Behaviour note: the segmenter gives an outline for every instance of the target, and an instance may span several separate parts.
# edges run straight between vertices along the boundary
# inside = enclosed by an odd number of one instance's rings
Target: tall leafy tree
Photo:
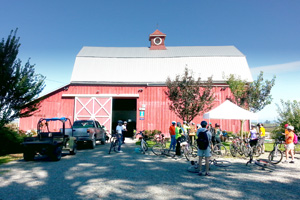
[[[175,79],[176,80],[172,80],[168,77],[166,81],[167,90],[165,93],[171,102],[169,106],[170,110],[172,111],[181,119],[188,122],[192,121],[196,116],[209,110],[213,107],[214,95],[212,91],[212,77],[209,77],[207,81],[201,81],[201,78],[199,76],[196,81],[193,76],[193,72],[186,67],[183,76],[177,75]]]
[[[255,80],[251,83],[246,82],[248,81],[243,80],[242,81],[240,77],[237,77],[231,74],[227,80],[227,84],[228,84],[234,97],[230,99],[238,105],[244,108],[253,112],[257,112],[261,110],[267,105],[271,104],[272,100],[271,91],[272,88],[275,84],[275,75],[271,81],[267,80],[264,81],[263,74],[262,70],[256,80]]]
[[[284,125],[287,124],[294,126],[296,134],[300,132],[300,101],[295,101],[297,100],[292,101],[288,100],[289,101],[285,101],[281,99],[280,104],[281,105],[277,104],[276,103],[278,116],[276,121],[279,126],[274,129],[273,134],[274,132],[276,137],[281,136],[281,133],[284,133]]]
[[[17,29],[14,32],[13,30],[5,41],[4,37],[0,43],[0,128],[11,121],[17,118],[31,116],[34,112],[38,110],[39,106],[40,99],[37,98],[44,88],[45,84],[44,83],[45,77],[39,74],[35,73],[34,65],[32,65],[27,61],[23,67],[21,61],[21,60],[16,58],[19,52],[20,43],[19,42],[19,37],[16,37]]]
[[[267,80],[264,81],[263,74],[262,70],[255,81],[254,80],[251,84],[244,80],[241,80],[241,78],[236,76],[232,74],[228,77],[227,82],[232,93],[234,98],[230,98],[231,100],[241,107],[242,107],[253,112],[257,112],[261,110],[267,105],[271,104],[272,100],[271,91],[272,88],[275,84],[275,75],[271,81]],[[241,133],[243,133],[243,128],[244,120],[241,120]]]

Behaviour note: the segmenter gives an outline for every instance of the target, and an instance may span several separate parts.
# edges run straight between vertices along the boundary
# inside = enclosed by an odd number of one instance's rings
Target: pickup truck
[[[106,140],[106,132],[104,128],[98,121],[94,120],[78,120],[73,123],[73,129],[71,130],[67,130],[66,133],[70,135],[71,134],[73,134],[73,137],[76,137],[77,143],[79,145],[84,143],[88,143],[90,147],[90,148],[94,149],[96,145],[96,141],[100,141],[102,143],[100,144],[105,144]]]

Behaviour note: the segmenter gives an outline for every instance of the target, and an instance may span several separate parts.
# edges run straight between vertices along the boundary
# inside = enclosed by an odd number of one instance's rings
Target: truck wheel
[[[70,150],[70,155],[76,155],[77,151],[77,144],[75,143],[72,150]]]
[[[92,148],[93,150],[96,146],[96,138],[94,136],[94,138],[90,143],[91,150]]]
[[[54,150],[52,155],[51,156],[51,160],[55,161],[59,161],[61,159],[62,155],[62,147],[61,146],[57,146]]]
[[[35,153],[33,151],[27,150],[25,152],[24,150],[23,157],[25,161],[33,161],[35,156]]]

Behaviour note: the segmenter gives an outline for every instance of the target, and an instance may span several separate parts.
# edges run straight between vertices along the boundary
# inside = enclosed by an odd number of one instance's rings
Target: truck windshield
[[[93,128],[94,126],[94,125],[93,121],[75,121],[73,125],[73,128]]]

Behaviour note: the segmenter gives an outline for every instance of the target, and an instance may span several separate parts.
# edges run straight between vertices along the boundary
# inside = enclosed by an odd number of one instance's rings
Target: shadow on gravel
[[[208,177],[195,174],[187,171],[189,164],[184,158],[176,160],[171,158],[155,156],[151,152],[144,155],[134,151],[135,147],[135,143],[126,143],[123,147],[123,153],[116,153],[108,154],[109,145],[99,145],[94,149],[86,149],[78,151],[77,156],[66,156],[58,162],[25,162],[22,160],[15,162],[9,163],[0,167],[0,189],[0,199],[298,199],[298,194],[294,191],[300,191],[299,180],[299,169],[290,165],[279,164],[276,171],[272,172],[262,170],[254,165],[246,166],[247,160],[235,159],[229,159],[233,165],[226,170],[212,165],[211,172],[212,176]]]

